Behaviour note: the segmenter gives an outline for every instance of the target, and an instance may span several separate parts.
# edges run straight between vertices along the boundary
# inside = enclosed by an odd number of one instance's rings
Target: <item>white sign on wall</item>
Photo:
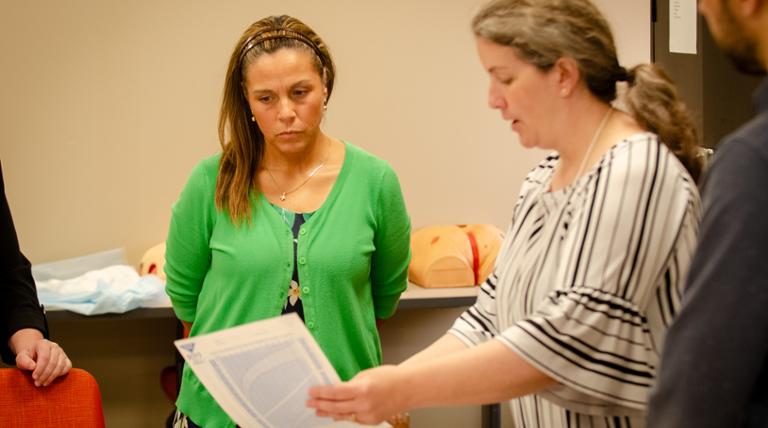
[[[670,0],[669,9],[669,49],[671,53],[697,54],[697,0]]]

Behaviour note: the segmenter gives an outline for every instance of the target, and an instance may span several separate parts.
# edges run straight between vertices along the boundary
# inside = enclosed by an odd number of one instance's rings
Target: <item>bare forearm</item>
[[[496,339],[472,348],[456,349],[456,344],[464,345],[457,339],[444,338],[438,341],[426,351],[398,366],[383,366],[363,371],[348,382],[332,385],[315,386],[309,390],[308,406],[315,409],[317,415],[332,417],[337,420],[343,420],[353,416],[357,421],[368,424],[376,424],[399,412],[411,409],[444,405],[481,404],[497,402],[529,394],[554,385],[555,381],[534,367]],[[441,349],[453,350],[445,355],[437,355]]]
[[[467,346],[452,334],[445,334],[426,348],[412,356],[400,364],[400,366],[410,366],[418,363],[431,361],[459,351],[466,350]]]
[[[531,365],[500,342],[494,340],[475,347],[456,351],[444,356],[425,361],[415,361],[411,364],[399,366],[401,383],[398,389],[403,395],[405,408],[418,408],[442,405],[482,404],[502,401],[536,392],[557,382]]]

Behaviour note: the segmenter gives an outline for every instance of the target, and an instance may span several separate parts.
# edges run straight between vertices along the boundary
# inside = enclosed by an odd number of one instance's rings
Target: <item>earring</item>
[[[562,89],[560,92],[560,96],[563,97],[567,96],[568,94],[568,90],[566,89]]]
[[[254,116],[252,114],[251,119],[251,121],[254,122],[256,122],[256,120]]]
[[[324,112],[327,111],[327,104],[324,104],[322,108]]]

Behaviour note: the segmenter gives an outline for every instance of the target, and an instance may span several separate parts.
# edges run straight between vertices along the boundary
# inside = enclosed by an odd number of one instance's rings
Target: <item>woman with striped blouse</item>
[[[472,22],[479,58],[490,77],[489,104],[508,120],[524,147],[538,147],[553,151],[525,178],[494,272],[481,287],[477,302],[463,314],[446,335],[402,364],[364,371],[345,384],[313,388],[308,404],[320,414],[372,424],[403,410],[427,406],[489,403],[509,399],[515,427],[644,427],[648,394],[655,378],[664,335],[680,304],[681,290],[695,245],[699,218],[699,198],[695,182],[699,170],[693,125],[668,78],[652,65],[643,64],[627,70],[619,65],[609,25],[589,0],[493,0],[480,10]],[[611,106],[617,95],[617,84],[626,85],[625,112]]]

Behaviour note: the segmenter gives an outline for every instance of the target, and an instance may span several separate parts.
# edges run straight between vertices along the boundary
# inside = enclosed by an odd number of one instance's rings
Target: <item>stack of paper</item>
[[[241,427],[296,428],[359,426],[348,422],[334,422],[330,419],[317,417],[305,404],[308,397],[308,389],[314,385],[338,383],[340,379],[312,336],[296,314],[288,315],[256,322],[209,334],[175,341],[176,346],[187,363],[225,412]]]

